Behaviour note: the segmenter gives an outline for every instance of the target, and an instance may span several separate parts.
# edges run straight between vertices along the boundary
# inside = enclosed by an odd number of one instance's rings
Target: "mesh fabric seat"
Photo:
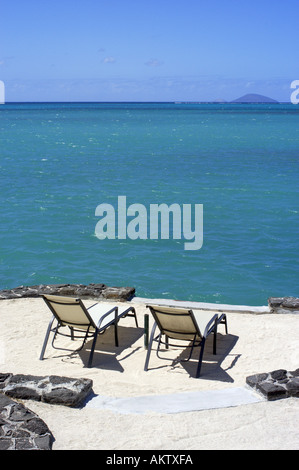
[[[114,326],[115,345],[118,346],[118,334],[117,327],[119,319],[126,316],[134,316],[137,328],[138,324],[135,310],[133,307],[119,306],[112,307],[110,303],[104,302],[99,302],[88,308],[86,308],[81,299],[51,295],[43,295],[42,297],[52,312],[53,316],[49,323],[40,356],[41,361],[43,359],[50,333],[54,333],[52,345],[55,349],[54,343],[58,334],[71,337],[72,339],[79,338],[83,339],[82,346],[75,351],[81,351],[88,337],[93,337],[93,341],[88,362],[88,367],[91,367],[97,335],[104,332],[110,326]],[[63,327],[68,327],[67,333],[61,331]],[[54,320],[57,320],[57,325],[53,327]]]
[[[145,363],[144,370],[148,370],[149,360],[154,340],[158,342],[157,352],[158,358],[161,344],[165,344],[168,349],[169,346],[186,347],[181,344],[170,344],[168,339],[175,340],[186,341],[190,344],[186,346],[191,348],[187,361],[191,358],[194,347],[200,347],[200,353],[197,368],[196,377],[200,376],[201,367],[206,338],[212,333],[214,334],[213,343],[213,354],[216,354],[217,325],[224,322],[227,331],[226,315],[219,316],[215,313],[192,310],[184,308],[171,307],[155,305],[147,305],[151,312],[155,321],[152,329]],[[159,330],[158,336],[154,336],[157,326]],[[165,335],[165,342],[162,341],[162,335]]]

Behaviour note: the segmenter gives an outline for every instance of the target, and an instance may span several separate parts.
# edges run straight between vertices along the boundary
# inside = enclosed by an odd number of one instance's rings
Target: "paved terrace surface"
[[[172,306],[185,308],[207,310],[218,312],[232,312],[236,313],[238,312],[258,314],[261,313],[271,313],[271,310],[269,306],[245,306],[237,305],[219,304],[189,301],[185,301],[166,299],[145,298],[139,297],[134,297],[131,301],[132,303],[136,303],[162,305]]]

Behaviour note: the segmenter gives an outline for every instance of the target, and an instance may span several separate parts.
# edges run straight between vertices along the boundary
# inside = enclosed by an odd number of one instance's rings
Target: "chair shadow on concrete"
[[[142,346],[133,346],[144,334],[144,328],[133,326],[126,326],[118,325],[119,346],[117,348],[114,342],[114,333],[113,328],[107,329],[102,335],[98,335],[93,358],[93,369],[99,368],[97,369],[112,370],[121,372],[125,371],[120,363],[126,358],[122,357],[120,360],[119,357],[126,349],[128,352],[127,357],[135,353]],[[87,367],[90,350],[92,344],[92,340],[87,341],[83,349],[77,353],[82,361],[84,367]]]
[[[238,340],[238,336],[230,334],[222,334],[218,332],[217,335],[217,346],[216,355],[213,354],[213,340],[212,335],[207,338],[203,357],[201,374],[198,380],[212,380],[226,382],[234,382],[234,381],[227,371],[234,367],[240,356],[240,354],[233,354],[233,350]],[[196,378],[197,365],[199,352],[195,349],[189,361],[187,362],[179,362],[185,360],[189,353],[188,349],[172,351],[172,357],[174,357],[175,353],[180,351],[180,354],[172,360],[167,360],[166,364],[160,364],[152,369],[158,369],[166,367],[172,369],[172,370],[184,368],[191,378]],[[231,357],[232,360],[229,366],[224,369],[220,366],[226,358]],[[169,350],[165,349],[163,353],[169,354]]]

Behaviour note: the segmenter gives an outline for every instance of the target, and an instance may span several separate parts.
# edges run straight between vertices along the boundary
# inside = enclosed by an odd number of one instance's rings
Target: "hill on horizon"
[[[279,102],[271,98],[258,94],[245,94],[245,95],[239,98],[232,101],[230,102],[233,103],[277,103]]]

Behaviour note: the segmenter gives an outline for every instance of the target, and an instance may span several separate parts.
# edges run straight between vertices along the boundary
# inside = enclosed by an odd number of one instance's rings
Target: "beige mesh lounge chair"
[[[186,347],[191,347],[189,357],[181,362],[190,360],[194,347],[200,347],[200,352],[197,369],[196,377],[200,376],[201,367],[205,343],[207,336],[212,333],[214,334],[213,341],[213,354],[216,354],[216,348],[217,326],[220,323],[224,323],[227,334],[227,326],[226,315],[222,314],[219,318],[217,314],[208,312],[199,312],[184,308],[170,307],[155,305],[147,305],[153,315],[155,322],[152,329],[145,363],[144,370],[147,372],[153,341],[158,341],[157,352],[157,357],[164,359],[159,354],[161,344],[165,344],[167,349],[169,346]],[[174,344],[169,344],[169,338],[182,341],[188,341],[190,345]],[[160,333],[155,337],[155,331],[158,326]],[[165,342],[162,341],[162,335],[165,335]]]
[[[72,339],[79,338],[83,338],[83,342],[80,348],[74,352],[80,351],[89,337],[93,337],[93,340],[87,367],[91,367],[95,347],[98,334],[103,333],[110,326],[114,326],[115,345],[118,346],[118,336],[117,327],[119,319],[126,316],[134,316],[137,328],[138,326],[136,314],[134,307],[111,307],[111,304],[103,302],[97,303],[88,308],[85,307],[81,299],[51,295],[42,295],[44,300],[53,314],[53,316],[49,323],[40,356],[40,360],[43,359],[50,333],[53,332],[54,334],[52,342],[52,347],[59,349],[66,349],[60,348],[54,346],[54,342],[58,334],[71,337]],[[67,329],[68,334],[59,330],[64,327],[69,327],[70,333]],[[57,320],[57,325],[52,327],[54,320]],[[79,336],[75,336],[75,333],[79,333]]]

